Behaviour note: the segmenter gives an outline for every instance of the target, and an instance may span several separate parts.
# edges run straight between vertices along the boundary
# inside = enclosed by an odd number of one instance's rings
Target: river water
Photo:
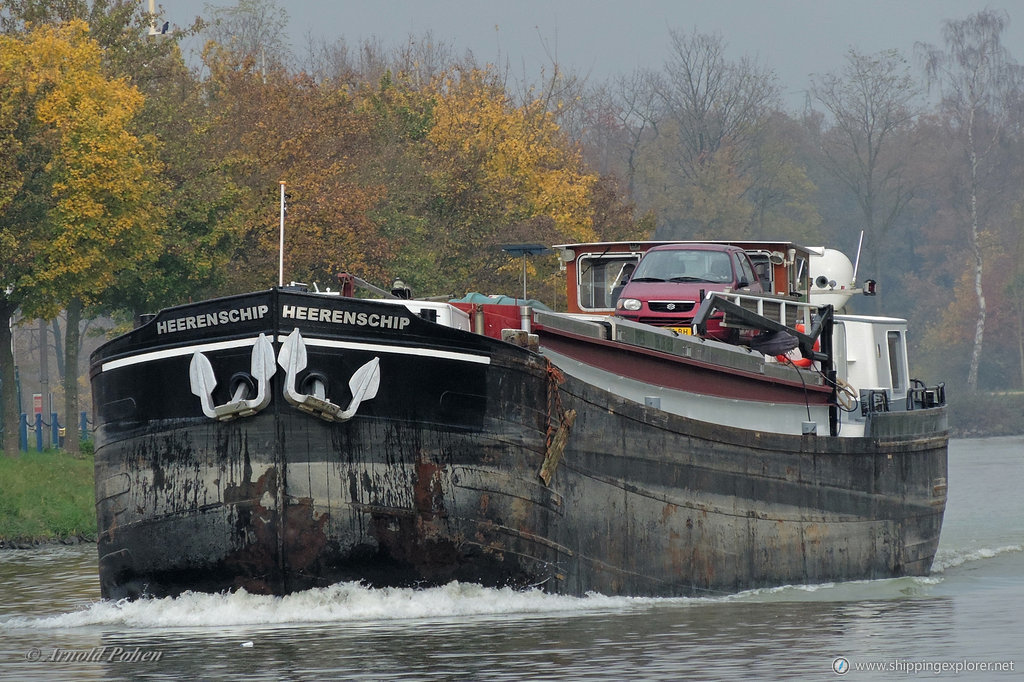
[[[177,598],[118,603],[99,600],[94,545],[0,552],[0,679],[233,680],[511,680],[850,679],[950,678],[1007,680],[1024,676],[1024,436],[950,442],[948,505],[938,554],[932,576],[757,590],[724,597],[672,599],[572,598],[454,584],[434,589],[372,590],[350,583],[279,598],[245,594],[215,595],[188,594]]]

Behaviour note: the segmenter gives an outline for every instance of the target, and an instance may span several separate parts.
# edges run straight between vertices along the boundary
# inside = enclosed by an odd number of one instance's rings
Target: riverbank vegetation
[[[390,49],[376,43],[312,42],[296,57],[282,43],[288,16],[273,0],[243,0],[233,7],[209,8],[209,21],[151,36],[154,21],[136,1],[38,3],[20,0],[0,5],[0,351],[4,433],[17,435],[21,397],[60,386],[70,447],[78,443],[76,414],[89,409],[87,372],[79,359],[100,332],[127,328],[139,315],[182,302],[277,285],[281,181],[286,199],[284,278],[334,288],[341,270],[385,286],[399,278],[419,295],[517,292],[522,264],[501,249],[506,244],[630,239],[783,239],[838,248],[853,256],[864,233],[858,278],[877,280],[879,296],[855,300],[850,312],[893,315],[910,320],[913,375],[931,385],[943,380],[967,393],[1024,389],[1024,73],[1002,40],[1008,17],[997,9],[948,20],[941,45],[925,46],[918,55],[849,52],[844,69],[809,78],[805,107],[790,112],[770,66],[747,57],[732,61],[722,37],[669,28],[664,37],[666,61],[598,83],[554,63],[531,82],[426,35]],[[529,259],[530,295],[560,308],[565,276],[554,253]],[[190,37],[205,40],[205,49],[189,63],[179,47]],[[18,441],[7,436],[3,450],[13,457]]]
[[[60,541],[95,540],[96,524],[93,473],[94,462],[91,454],[74,455],[62,450],[46,450],[39,452],[33,450],[13,458],[0,456],[0,546],[17,546],[44,541]]]
[[[1014,435],[1021,434],[1024,427],[1024,391],[1006,392],[963,394],[953,393],[948,395],[948,405],[950,437],[967,438]]]

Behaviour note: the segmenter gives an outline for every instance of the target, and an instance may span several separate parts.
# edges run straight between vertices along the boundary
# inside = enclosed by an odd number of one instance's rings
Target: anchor
[[[251,359],[251,372],[249,376],[243,374],[232,378],[235,383],[231,400],[227,403],[217,406],[213,405],[212,392],[217,382],[212,365],[207,357],[200,351],[194,352],[190,365],[190,380],[192,393],[200,398],[203,412],[208,418],[226,421],[255,414],[266,407],[270,401],[269,381],[276,371],[272,342],[262,332],[254,343]],[[250,377],[256,381],[256,396],[252,399],[246,399],[252,388]]]
[[[283,342],[278,358],[279,365],[285,370],[284,396],[287,401],[299,409],[310,413],[327,421],[344,421],[353,417],[362,401],[374,398],[378,391],[380,379],[379,358],[375,357],[357,369],[350,379],[348,384],[352,397],[348,407],[343,409],[326,398],[325,377],[317,373],[311,373],[305,380],[312,393],[300,393],[295,387],[297,374],[308,366],[306,348],[298,328],[295,328]]]

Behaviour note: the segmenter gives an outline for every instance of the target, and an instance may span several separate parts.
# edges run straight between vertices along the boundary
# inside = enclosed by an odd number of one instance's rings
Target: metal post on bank
[[[37,452],[43,452],[43,423],[42,418],[43,396],[40,392],[33,394],[33,417],[36,446]]]
[[[19,419],[19,450],[23,452],[28,452],[27,416],[26,413],[21,412]]]

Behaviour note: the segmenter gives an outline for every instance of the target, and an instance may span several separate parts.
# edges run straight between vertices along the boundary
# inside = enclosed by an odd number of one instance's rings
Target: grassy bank
[[[41,453],[34,451],[23,453],[15,459],[0,455],[0,541],[43,541],[83,537],[91,539],[95,538],[96,530],[93,477],[93,456],[85,453],[79,458],[60,450],[48,450]]]

